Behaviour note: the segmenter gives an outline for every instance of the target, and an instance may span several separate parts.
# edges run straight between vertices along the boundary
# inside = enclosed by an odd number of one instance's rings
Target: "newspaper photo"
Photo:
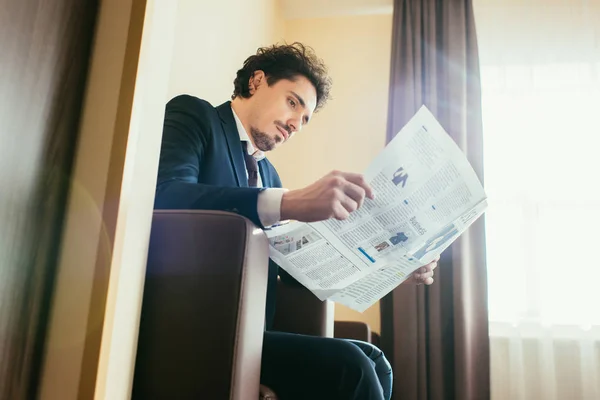
[[[270,256],[276,263],[321,300],[332,300],[360,312],[364,311],[403,282],[418,268],[432,261],[454,242],[465,230],[484,213],[487,207],[486,194],[476,174],[463,153],[427,108],[423,106],[388,144],[365,171],[364,176],[376,194],[375,200],[365,199],[364,204],[344,221],[334,219],[313,223],[290,222],[266,231],[270,244]]]

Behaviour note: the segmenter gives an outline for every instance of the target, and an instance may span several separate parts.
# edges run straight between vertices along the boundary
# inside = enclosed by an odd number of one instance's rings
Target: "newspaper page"
[[[375,272],[358,280],[349,286],[331,295],[329,299],[344,305],[359,312],[363,312],[406,280],[413,271],[433,260],[455,241],[485,210],[488,202],[483,201],[472,210],[451,223],[432,236],[421,246],[403,255],[398,259],[389,263]]]
[[[363,174],[375,191],[376,199],[365,199],[363,206],[344,221],[332,219],[315,223],[294,222],[267,231],[270,243],[271,258],[321,300],[330,299],[362,312],[405,280],[415,270],[431,261],[456,240],[487,209],[486,194],[473,169],[462,152],[424,105],[384,149]]]

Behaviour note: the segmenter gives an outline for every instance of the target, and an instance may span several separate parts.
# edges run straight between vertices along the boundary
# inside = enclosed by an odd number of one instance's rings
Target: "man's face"
[[[266,77],[262,71],[257,71],[249,81],[251,97],[249,99],[250,110],[248,119],[249,131],[256,147],[262,151],[270,151],[287,141],[293,134],[300,131],[304,125],[308,123],[315,109],[317,100],[315,88],[309,80],[302,76],[297,76],[294,81],[283,79],[272,85],[268,86]]]

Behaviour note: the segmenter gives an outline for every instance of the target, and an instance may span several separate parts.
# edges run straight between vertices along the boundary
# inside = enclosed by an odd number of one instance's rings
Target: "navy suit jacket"
[[[264,188],[248,188],[247,175],[242,146],[230,102],[226,102],[216,108],[204,100],[188,95],[180,95],[168,102],[166,106],[155,200],[155,209],[196,209],[228,211],[241,214],[263,229],[257,210],[258,194],[267,187],[281,187],[281,181],[273,165],[265,158],[259,162],[261,177]],[[270,261],[267,297],[266,324],[268,330],[271,326],[275,309],[275,293],[277,285],[278,266]],[[290,281],[291,277],[284,273],[281,278]]]
[[[155,203],[155,209],[203,209],[236,212],[248,218],[258,226],[262,227],[257,211],[258,195],[264,188],[248,188],[247,175],[242,145],[229,100],[216,108],[206,101],[187,95],[181,95],[168,102],[166,107],[158,174]],[[261,177],[264,187],[281,187],[281,181],[273,165],[265,158],[259,162]]]

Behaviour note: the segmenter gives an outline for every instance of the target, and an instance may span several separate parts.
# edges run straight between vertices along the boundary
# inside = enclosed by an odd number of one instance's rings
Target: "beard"
[[[254,127],[251,127],[250,132],[255,145],[259,150],[265,152],[275,149],[276,145],[282,142],[282,138],[278,135],[274,138],[270,136],[265,132],[261,131]]]

